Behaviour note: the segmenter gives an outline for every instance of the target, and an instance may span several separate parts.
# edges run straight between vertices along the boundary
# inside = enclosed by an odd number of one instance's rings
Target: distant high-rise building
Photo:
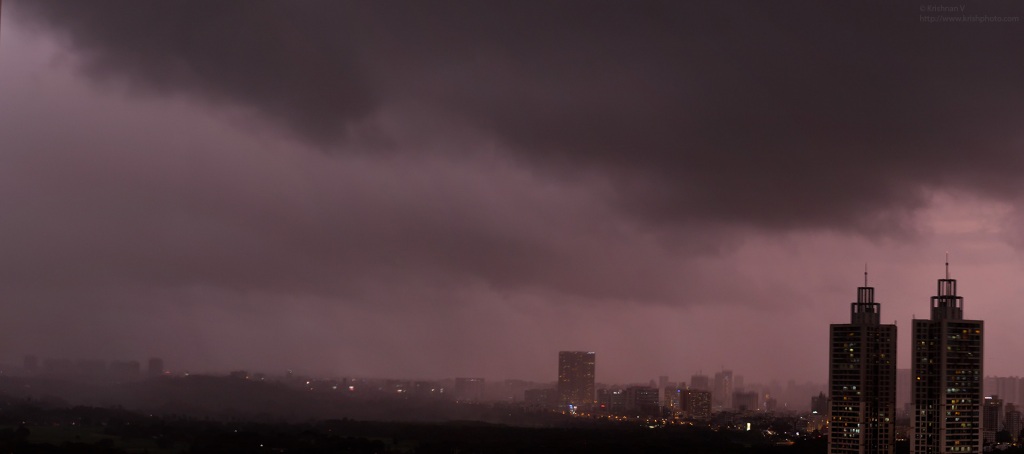
[[[734,391],[732,397],[733,409],[739,411],[754,411],[758,410],[759,396],[757,392],[751,391]]]
[[[716,373],[714,377],[714,387],[712,391],[712,400],[713,408],[720,410],[732,408],[732,403],[731,401],[733,389],[733,372],[730,370],[723,370]]]
[[[905,411],[900,409],[904,409],[908,408],[911,401],[911,391],[912,373],[911,369],[897,369],[897,378],[896,393],[897,411]]]
[[[686,387],[674,386],[669,385],[663,388],[664,400],[663,406],[673,410],[677,410],[680,409],[680,391]]]
[[[711,392],[702,390],[688,389],[681,391],[680,401],[683,413],[689,417],[699,419],[705,419],[711,416]]]
[[[595,353],[579,351],[560,351],[559,356],[558,385],[559,406],[564,410],[569,406],[576,407],[593,405],[595,397]]]
[[[668,386],[669,378],[668,376],[659,376],[657,389],[659,390],[659,401],[660,405],[664,406],[668,406],[667,401],[667,395],[665,391]]]
[[[460,401],[475,402],[481,401],[483,396],[485,383],[484,378],[456,378],[454,384],[454,395],[455,399]]]
[[[597,391],[598,401],[598,408],[602,411],[618,414],[624,413],[627,407],[627,399],[625,390],[619,389],[602,389]]]
[[[832,324],[830,330],[829,388],[830,392],[828,453],[833,454],[893,454],[895,444],[896,372],[896,326],[880,324],[880,303],[874,301],[874,288],[867,286],[865,281],[865,287],[859,287],[857,301],[851,304],[851,322],[847,324]]]
[[[828,406],[829,398],[824,393],[820,393],[816,396],[812,396],[811,401],[811,412],[814,414],[825,415],[828,411]]]
[[[542,388],[540,389],[528,389],[524,390],[524,403],[533,406],[550,409],[557,401],[557,390],[548,388]]]
[[[997,396],[989,396],[984,399],[982,415],[983,439],[985,444],[996,442],[996,433],[1002,429],[1003,407],[1003,400]]]
[[[931,298],[931,316],[929,320],[913,320],[912,383],[913,414],[910,450],[911,454],[952,453],[977,453],[982,451],[983,321],[963,319],[963,298],[957,295],[956,280],[950,279],[947,262],[945,279],[938,280],[938,294]]]
[[[1021,430],[1024,430],[1024,421],[1022,421],[1022,415],[1020,411],[1016,409],[1016,405],[1009,403],[1005,405],[1006,409],[1004,416],[1004,428],[1010,435],[1014,443],[1019,442]]]
[[[997,390],[998,386],[998,377],[991,376],[983,377],[983,384],[982,388],[983,392],[983,395],[994,395],[998,394]]]
[[[646,415],[653,416],[660,414],[659,396],[659,392],[657,388],[648,386],[631,386],[625,389],[626,410],[632,415]]]
[[[700,374],[696,374],[691,377],[690,385],[688,389],[698,390],[705,391],[711,391],[710,380],[707,375]]]
[[[984,395],[998,395],[1002,400],[1004,404],[1009,403],[1019,403],[1019,377],[1013,376],[1009,377],[996,377],[996,388],[991,392],[985,392]]]
[[[501,400],[506,401],[517,402],[522,400],[524,391],[534,386],[533,382],[517,379],[506,379],[503,386]]]

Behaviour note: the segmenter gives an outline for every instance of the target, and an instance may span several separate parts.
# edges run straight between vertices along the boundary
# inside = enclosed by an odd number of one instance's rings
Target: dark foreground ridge
[[[775,446],[755,433],[690,427],[654,427],[608,423],[569,427],[531,428],[471,422],[428,423],[410,423],[334,420],[304,423],[259,423],[243,421],[217,421],[144,415],[123,410],[86,407],[52,408],[33,403],[5,402],[0,417],[0,451],[23,453],[247,453],[257,452],[302,453],[600,453],[685,451],[691,453],[822,453],[825,447],[824,439],[808,439],[789,446]]]
[[[575,417],[545,410],[535,412],[504,404],[464,404],[435,400],[338,397],[336,391],[324,394],[277,384],[209,377],[191,377],[187,379],[156,380],[126,385],[103,386],[42,379],[0,379],[0,453],[335,453],[602,453],[683,451],[689,453],[822,453],[826,442],[819,434],[805,434],[797,440],[780,437],[778,433],[793,431],[794,421],[783,418],[769,422],[756,422],[753,431],[683,422]]]
[[[114,385],[99,385],[47,379],[0,378],[0,453],[252,453],[601,453],[642,452],[820,454],[826,451],[826,440],[819,432],[804,432],[805,421],[797,416],[744,416],[724,414],[712,421],[649,418],[583,417],[501,403],[461,403],[448,400],[387,397],[372,393],[360,398],[335,390],[333,385],[313,388],[226,378],[196,376]],[[904,442],[896,453],[907,452]]]

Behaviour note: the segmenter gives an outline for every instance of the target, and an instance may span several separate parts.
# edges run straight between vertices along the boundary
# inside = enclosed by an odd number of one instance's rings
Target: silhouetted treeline
[[[518,427],[478,422],[414,423],[331,420],[301,423],[280,423],[206,420],[188,417],[158,416],[137,413],[118,408],[69,407],[6,397],[0,399],[0,452],[35,453],[243,453],[264,451],[286,453],[586,453],[683,451],[689,453],[823,453],[825,447],[823,438],[806,438],[790,446],[776,445],[777,440],[766,438],[757,431],[714,430],[704,427],[679,426],[651,427],[645,425],[591,420],[575,421],[564,427]]]
[[[279,382],[247,380],[208,376],[168,377],[123,384],[98,384],[43,378],[0,378],[0,393],[16,398],[63,406],[120,407],[141,413],[168,416],[184,416],[207,419],[276,422],[302,422],[312,420],[343,419],[421,422],[441,422],[453,420],[475,420],[514,425],[549,425],[557,423],[557,418],[545,412],[509,404],[465,404],[449,400],[375,392],[358,393],[311,391]]]
[[[803,420],[763,415],[752,419],[736,414],[720,414],[713,427],[670,424],[664,427],[567,416],[534,408],[498,403],[458,403],[450,400],[400,396],[383,392],[353,393],[316,391],[282,382],[268,382],[204,376],[159,379],[116,385],[101,385],[32,378],[0,378],[0,452],[37,453],[60,452],[149,453],[252,452],[264,449],[274,452],[407,453],[575,453],[680,451],[690,453],[825,453],[825,438],[805,434],[787,445],[789,435],[801,431]],[[730,430],[723,427],[745,427],[752,422],[753,431]],[[906,452],[905,442],[896,453]]]

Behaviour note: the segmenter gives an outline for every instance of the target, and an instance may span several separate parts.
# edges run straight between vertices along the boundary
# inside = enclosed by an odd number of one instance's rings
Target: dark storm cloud
[[[696,5],[685,2],[40,2],[18,3],[18,9],[65,33],[85,57],[86,70],[99,80],[126,79],[135,86],[164,93],[184,92],[206,99],[253,108],[319,145],[338,150],[383,111],[414,107],[424,119],[440,113],[496,137],[526,161],[560,172],[579,168],[607,175],[615,183],[622,206],[646,219],[672,224],[699,221],[737,223],[772,228],[826,228],[878,233],[907,227],[906,212],[923,206],[925,189],[964,189],[1002,197],[1018,196],[1022,166],[1020,128],[1024,93],[1024,62],[1007,43],[1022,42],[1024,26],[1017,24],[922,24],[919,6],[866,2],[783,4],[720,2]],[[981,1],[968,4],[972,15],[1020,16],[1020,2]]]
[[[377,104],[375,87],[370,85],[354,46],[359,40],[347,33],[349,27],[331,22],[332,14],[321,15],[313,8],[287,8],[280,2],[210,3],[156,2],[146,5],[133,2],[113,2],[91,5],[69,2],[57,2],[50,4],[18,4],[19,9],[38,12],[41,19],[59,27],[66,27],[86,56],[86,70],[97,78],[116,78],[125,74],[134,84],[163,93],[189,92],[216,101],[235,102],[261,110],[311,138],[321,139],[342,134],[348,122],[366,116]]]

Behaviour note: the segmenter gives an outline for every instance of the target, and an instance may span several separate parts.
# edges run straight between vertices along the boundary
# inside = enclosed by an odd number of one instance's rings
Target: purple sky
[[[986,375],[1021,375],[1024,221],[1019,207],[1024,198],[1024,25],[1017,23],[922,23],[926,3],[857,2],[789,4],[586,1],[520,2],[6,1],[0,19],[0,296],[0,362],[17,363],[23,355],[101,359],[161,357],[175,370],[218,371],[238,368],[323,374],[438,378],[460,376],[554,380],[558,350],[596,350],[598,381],[625,382],[730,368],[748,380],[826,381],[828,323],[846,322],[867,262],[885,320],[899,325],[900,367],[907,367],[910,319],[925,316],[948,250],[968,317],[986,320]],[[966,3],[967,15],[1024,17],[1020,1],[978,0]]]

